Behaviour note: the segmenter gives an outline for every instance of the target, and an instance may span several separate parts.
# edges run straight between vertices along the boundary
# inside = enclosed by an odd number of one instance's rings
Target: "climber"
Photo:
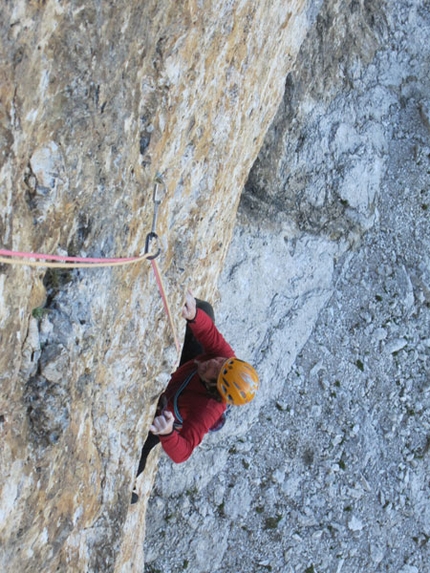
[[[179,463],[186,461],[208,431],[220,427],[228,405],[240,405],[250,402],[254,397],[259,385],[258,375],[252,366],[236,358],[232,349],[215,327],[213,307],[208,303],[197,299],[188,290],[181,316],[187,320],[185,339],[178,369],[174,372],[164,394],[160,397],[156,415],[150,428],[150,432],[142,450],[137,476],[143,472],[149,452],[159,443],[174,462]],[[131,504],[138,500],[137,493],[133,491]]]

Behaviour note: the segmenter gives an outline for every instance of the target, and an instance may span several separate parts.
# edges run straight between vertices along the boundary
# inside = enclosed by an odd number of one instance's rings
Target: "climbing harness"
[[[134,257],[104,258],[80,257],[57,255],[51,255],[40,253],[14,251],[5,249],[0,249],[0,263],[36,267],[72,269],[83,268],[95,268],[117,266],[123,266],[140,262],[144,260],[149,260],[153,269],[156,281],[162,300],[163,304],[173,335],[177,352],[179,357],[180,351],[180,347],[166,295],[159,268],[155,259],[159,256],[161,250],[159,247],[155,253],[149,251],[151,243],[158,240],[158,236],[156,230],[159,206],[166,193],[166,187],[161,175],[157,174],[154,184],[153,196],[154,210],[151,232],[146,236],[144,253]]]

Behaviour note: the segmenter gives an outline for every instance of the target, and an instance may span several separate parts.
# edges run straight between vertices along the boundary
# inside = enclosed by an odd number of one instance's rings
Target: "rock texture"
[[[287,76],[285,97],[246,185],[233,239],[220,282],[221,302],[217,308],[219,325],[240,354],[256,361],[264,383],[257,401],[233,413],[223,431],[211,436],[185,465],[175,466],[162,456],[149,511],[146,545],[146,573],[190,571],[204,573],[281,571],[287,573],[350,573],[361,572],[420,573],[428,570],[430,529],[429,512],[429,335],[430,329],[429,122],[428,117],[430,12],[425,2],[345,2],[325,1],[314,28],[309,32],[292,73]]]
[[[143,249],[153,216],[152,189],[156,173],[162,174],[166,187],[157,226],[162,252],[160,263],[172,309],[179,309],[184,288],[190,281],[198,296],[215,299],[217,282],[231,238],[241,191],[282,97],[285,79],[320,3],[275,0],[270,7],[246,1],[188,2],[103,2],[18,0],[1,4],[0,160],[1,209],[0,234],[2,247],[17,250],[97,257],[138,255]],[[0,566],[3,571],[142,571],[145,504],[129,509],[129,497],[139,454],[158,397],[176,360],[171,335],[148,264],[111,269],[62,271],[3,265],[0,270],[1,392]],[[150,494],[152,468],[140,486],[144,498]],[[175,329],[183,327],[175,312]]]

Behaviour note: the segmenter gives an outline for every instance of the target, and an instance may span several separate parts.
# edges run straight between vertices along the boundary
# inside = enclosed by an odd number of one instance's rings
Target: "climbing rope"
[[[151,231],[146,237],[144,254],[134,257],[104,258],[79,257],[15,251],[4,249],[0,249],[0,263],[36,267],[71,269],[84,268],[94,268],[118,266],[123,266],[137,263],[146,260],[150,261],[163,304],[173,335],[176,348],[179,356],[180,352],[180,347],[173,321],[164,286],[156,259],[162,250],[159,247],[155,253],[149,252],[151,242],[159,239],[156,230],[158,211],[162,199],[162,195],[159,191],[159,185],[162,185],[165,193],[166,189],[165,185],[160,176],[156,176],[153,194],[154,212]]]
[[[158,238],[156,231],[158,212],[162,197],[158,190],[160,183],[166,191],[165,185],[160,176],[156,176],[153,193],[154,213],[151,231],[147,236],[145,242],[145,249],[144,253],[136,257],[106,258],[76,257],[57,255],[51,255],[39,253],[22,252],[0,249],[0,263],[29,266],[34,267],[59,268],[79,268],[121,266],[132,264],[148,259],[153,260],[161,253],[160,248],[156,253],[150,254],[149,249],[152,240],[157,240]]]
[[[165,312],[167,316],[171,329],[173,335],[176,348],[178,356],[179,357],[181,353],[181,348],[177,337],[175,328],[169,304],[166,297],[165,290],[161,276],[157,262],[155,259],[151,259],[151,264],[157,284],[162,300]]]
[[[146,252],[142,255],[137,257],[119,258],[97,258],[73,257],[58,255],[52,255],[37,253],[12,251],[4,249],[0,249],[0,263],[35,267],[58,268],[69,268],[74,269],[79,268],[121,266],[139,262],[146,259],[150,259],[152,255]],[[60,262],[47,262],[49,261],[62,261]]]

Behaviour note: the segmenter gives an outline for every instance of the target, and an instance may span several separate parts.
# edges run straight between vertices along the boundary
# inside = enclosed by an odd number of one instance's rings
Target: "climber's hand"
[[[166,435],[172,433],[173,430],[174,418],[173,414],[169,411],[166,410],[163,414],[155,417],[151,426],[150,427],[150,431],[155,435]]]
[[[182,310],[182,317],[186,319],[187,320],[194,320],[197,311],[196,310],[196,301],[191,291],[189,289],[186,294],[186,297],[184,306]]]

